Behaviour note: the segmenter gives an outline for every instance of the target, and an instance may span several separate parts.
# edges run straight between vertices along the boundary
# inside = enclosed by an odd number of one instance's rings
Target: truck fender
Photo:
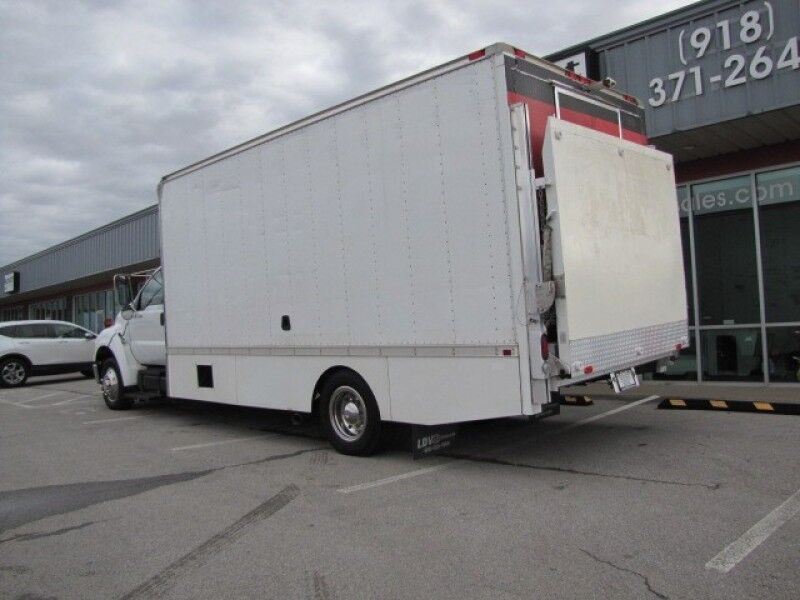
[[[120,334],[114,334],[106,345],[99,349],[96,355],[99,357],[104,347],[108,349],[116,361],[118,366],[124,387],[136,386],[138,372],[144,367],[133,357],[128,344],[123,342]]]

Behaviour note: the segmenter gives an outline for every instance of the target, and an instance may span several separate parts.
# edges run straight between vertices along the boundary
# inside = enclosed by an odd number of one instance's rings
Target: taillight
[[[549,343],[546,334],[542,334],[540,340],[540,347],[541,355],[543,360],[547,360],[549,357]]]
[[[591,85],[594,81],[570,70],[565,70],[566,76],[571,79],[585,85]]]

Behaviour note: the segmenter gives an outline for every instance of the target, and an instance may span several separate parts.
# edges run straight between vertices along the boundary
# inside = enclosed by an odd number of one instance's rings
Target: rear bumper
[[[667,358],[688,346],[689,340],[686,320],[668,323],[600,336],[571,341],[567,354],[562,359],[571,372],[571,377],[550,379],[551,386],[560,387],[586,381],[604,378],[613,372],[645,364]],[[583,372],[588,366],[589,372]]]

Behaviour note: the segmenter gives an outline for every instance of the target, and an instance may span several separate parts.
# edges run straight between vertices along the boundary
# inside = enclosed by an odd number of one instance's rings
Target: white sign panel
[[[19,272],[10,272],[4,274],[4,293],[13,293],[18,291],[19,285]]]
[[[587,64],[586,53],[580,53],[565,58],[561,60],[555,61],[555,64],[567,70],[572,71],[581,76],[588,77],[587,72]]]

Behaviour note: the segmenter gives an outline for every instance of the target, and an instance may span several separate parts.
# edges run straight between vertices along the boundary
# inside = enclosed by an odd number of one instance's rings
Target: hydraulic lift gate
[[[543,152],[547,205],[547,224],[552,230],[553,276],[557,284],[556,310],[558,329],[558,355],[563,369],[570,373],[573,381],[645,362],[688,344],[687,312],[682,253],[672,157],[668,154],[550,116],[546,129]]]

